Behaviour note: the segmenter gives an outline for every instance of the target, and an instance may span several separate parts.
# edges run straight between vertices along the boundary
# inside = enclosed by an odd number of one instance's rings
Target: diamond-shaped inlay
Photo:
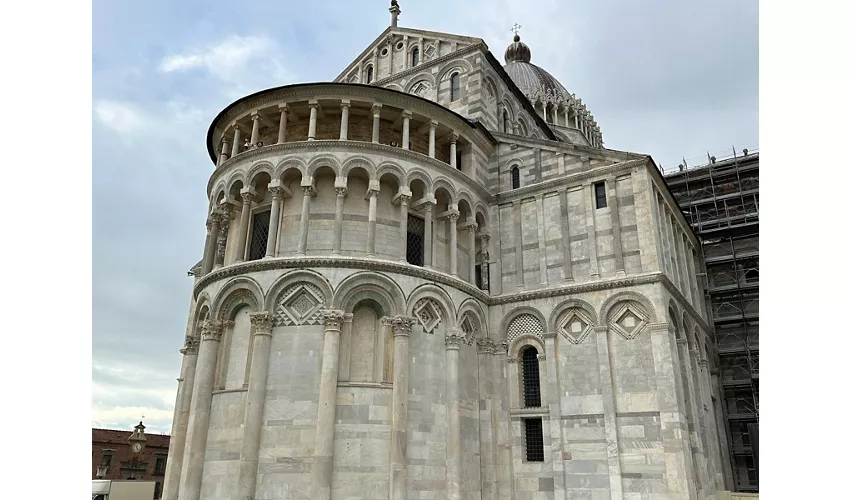
[[[477,331],[474,320],[472,318],[471,314],[467,312],[463,317],[461,324],[461,329],[464,334],[464,339],[467,345],[471,345],[474,340]]]
[[[586,314],[579,309],[572,309],[567,313],[559,323],[557,329],[560,334],[573,344],[578,344],[589,334],[592,329],[592,321],[588,318]]]
[[[282,293],[274,314],[274,326],[286,326],[312,324],[318,324],[322,321],[320,313],[324,305],[324,297],[318,287],[309,283],[301,283],[290,287]]]
[[[622,304],[612,317],[614,319],[609,323],[609,327],[626,339],[633,339],[640,334],[648,322],[648,318],[639,305],[631,301]]]
[[[413,310],[414,315],[418,320],[426,333],[433,333],[433,331],[439,324],[442,318],[442,311],[440,306],[433,299],[427,298],[422,298],[415,306]]]

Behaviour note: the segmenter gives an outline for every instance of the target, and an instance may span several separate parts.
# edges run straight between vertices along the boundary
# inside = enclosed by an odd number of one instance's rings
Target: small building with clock
[[[132,431],[113,429],[92,428],[92,479],[127,480],[152,481],[156,482],[154,499],[160,499],[166,466],[170,436],[162,434],[146,434],[143,423],[139,422]]]

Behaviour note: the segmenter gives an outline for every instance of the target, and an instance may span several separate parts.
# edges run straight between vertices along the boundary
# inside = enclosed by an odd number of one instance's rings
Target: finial
[[[514,34],[513,42],[519,42],[520,38],[518,34],[519,29],[523,27],[522,26],[516,23],[511,27],[510,32],[511,30]]]
[[[397,0],[391,0],[391,6],[389,10],[391,14],[391,27],[395,28],[397,27],[398,17],[401,13],[400,7],[399,6]]]

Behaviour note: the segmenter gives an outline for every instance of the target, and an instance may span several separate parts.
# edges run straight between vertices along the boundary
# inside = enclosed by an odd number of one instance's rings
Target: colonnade
[[[250,113],[251,127],[250,139],[243,139],[243,128],[248,128],[237,120],[222,135],[217,166],[222,164],[241,153],[265,146],[260,140],[260,122],[271,122],[268,110],[262,114],[256,109]],[[406,150],[410,149],[411,134],[428,134],[428,157],[436,159],[437,131],[441,122],[424,116],[417,116],[418,121],[426,123],[411,132],[411,123],[415,115],[410,109],[401,109],[402,138],[400,148]],[[306,100],[309,111],[307,141],[314,141],[317,137],[317,129],[320,119],[324,119],[324,112],[318,100]],[[293,111],[292,106],[298,103],[282,103],[277,106],[278,131],[276,144],[287,142],[287,126],[290,121],[289,116]],[[340,112],[339,116],[340,130],[338,141],[349,140],[349,126],[352,103],[350,99],[340,99]],[[370,110],[372,117],[372,130],[371,143],[380,143],[380,123],[385,105],[373,101]],[[462,136],[456,131],[450,130],[446,137],[451,149],[449,165],[456,169],[456,147]]]
[[[424,213],[425,233],[424,237],[423,264],[426,268],[434,268],[433,235],[433,224],[435,219],[447,219],[449,226],[449,252],[448,273],[475,284],[476,266],[476,244],[479,227],[471,210],[463,222],[459,225],[460,212],[456,204],[451,204],[446,211],[433,215],[436,200],[430,192],[411,204],[411,190],[404,185],[393,198],[392,203],[400,207],[399,231],[400,235],[398,258],[399,262],[407,262],[407,223],[409,208],[414,208]],[[224,265],[224,258],[228,244],[236,244],[235,263],[243,262],[251,223],[251,204],[258,198],[252,186],[241,189],[242,202],[235,242],[229,242],[227,237],[229,222],[235,219],[235,204],[228,201],[222,202],[207,218],[207,236],[202,265],[201,276]],[[268,188],[272,195],[269,231],[264,258],[272,258],[281,256],[278,238],[280,222],[286,198],[291,198],[291,191],[278,180],[272,180]],[[318,194],[314,186],[302,186],[302,198],[296,255],[306,255],[312,199]],[[366,242],[366,257],[374,257],[377,228],[377,200],[381,185],[376,181],[371,181],[366,195],[369,202]],[[342,251],[342,232],[344,221],[344,202],[348,191],[346,186],[336,186],[332,255],[340,255]],[[466,231],[469,268],[458,271],[458,231]],[[481,233],[482,253],[487,254],[488,233]]]

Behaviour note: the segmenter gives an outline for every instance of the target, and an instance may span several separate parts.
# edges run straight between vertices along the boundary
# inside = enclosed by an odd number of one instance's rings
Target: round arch
[[[332,169],[335,176],[339,176],[341,167],[339,161],[332,155],[323,154],[315,157],[307,164],[306,177],[312,180],[317,169],[321,167],[328,167]]]
[[[302,178],[306,176],[307,166],[300,158],[294,157],[283,158],[275,167],[273,178],[282,181],[284,176],[289,170],[294,169],[298,171]]]
[[[265,309],[271,313],[275,311],[281,293],[292,285],[304,283],[310,283],[320,290],[323,296],[324,304],[331,304],[333,300],[333,291],[332,287],[325,277],[314,271],[302,269],[298,269],[287,272],[278,278],[272,285],[266,295],[265,302]]]
[[[490,337],[486,319],[488,318],[478,301],[472,298],[468,298],[462,302],[458,309],[456,324],[463,325],[463,319],[464,315],[469,314],[475,317],[480,333],[479,337],[488,338]]]
[[[246,184],[253,186],[255,179],[257,175],[263,172],[267,173],[271,179],[275,179],[274,173],[275,169],[274,165],[270,162],[266,161],[260,161],[250,168],[247,174],[248,183]]]
[[[609,316],[613,307],[619,303],[625,301],[632,301],[636,302],[643,307],[644,311],[649,317],[649,322],[655,322],[657,319],[655,309],[650,300],[643,295],[636,292],[628,291],[624,291],[615,294],[605,300],[600,308],[599,316],[600,320],[606,323],[610,320]]]
[[[354,168],[362,168],[369,174],[369,181],[374,181],[378,179],[376,175],[376,168],[373,162],[369,159],[363,156],[353,156],[345,161],[342,165],[339,175],[347,179],[349,172]]]
[[[407,186],[407,176],[406,176],[403,168],[397,163],[389,161],[384,161],[378,165],[375,175],[375,180],[380,180],[384,175],[389,174],[395,176],[397,182],[399,186]]]
[[[539,321],[541,329],[545,329],[547,323],[545,317],[538,309],[528,306],[520,306],[513,309],[507,313],[500,324],[499,333],[504,336],[502,338],[507,339],[508,328],[517,317],[523,314],[529,314],[535,317]]]
[[[594,323],[590,326],[596,326],[599,324],[598,317],[593,306],[589,303],[580,299],[568,299],[555,306],[550,316],[550,320],[548,326],[550,332],[556,332],[558,323],[563,314],[572,309],[579,309]]]
[[[212,318],[219,320],[227,320],[231,319],[235,311],[243,305],[253,307],[255,311],[260,311],[264,295],[260,286],[255,280],[247,277],[240,277],[229,280],[217,295],[214,304]]]
[[[448,293],[442,288],[434,284],[423,284],[414,289],[410,294],[407,303],[407,308],[406,315],[416,317],[414,309],[419,301],[424,298],[429,298],[434,300],[444,308],[445,315],[443,319],[447,320],[447,327],[451,328],[455,327],[457,314],[452,300]]]
[[[387,276],[379,273],[368,271],[362,271],[354,274],[346,278],[338,285],[333,298],[333,308],[351,313],[354,306],[363,299],[371,299],[380,304],[388,316],[400,314],[404,309],[404,295],[397,283]]]

